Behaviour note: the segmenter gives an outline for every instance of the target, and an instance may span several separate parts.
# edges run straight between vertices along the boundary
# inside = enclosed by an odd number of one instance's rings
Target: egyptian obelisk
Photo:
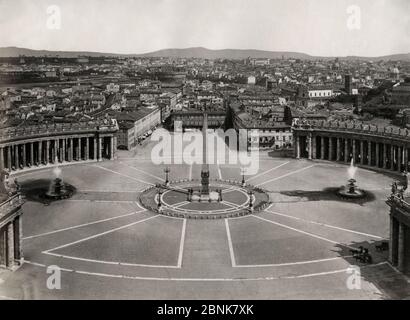
[[[207,159],[207,136],[208,122],[207,118],[208,116],[206,111],[205,110],[203,117],[203,127],[202,131],[203,137],[203,160],[201,172],[201,184],[202,186],[201,191],[201,195],[209,195],[209,165]]]

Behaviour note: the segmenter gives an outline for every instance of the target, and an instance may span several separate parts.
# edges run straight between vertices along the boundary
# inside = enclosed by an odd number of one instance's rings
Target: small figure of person
[[[16,190],[16,192],[19,192],[21,189],[21,187],[16,177],[14,180],[14,182]]]
[[[397,183],[395,180],[392,184],[392,189],[391,187],[392,194],[396,194],[397,193],[398,185],[397,187]]]

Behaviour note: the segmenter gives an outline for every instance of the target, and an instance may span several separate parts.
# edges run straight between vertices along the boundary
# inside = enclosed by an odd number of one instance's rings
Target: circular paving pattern
[[[146,189],[141,193],[139,198],[142,205],[149,210],[155,212],[174,217],[198,219],[216,219],[238,217],[261,211],[269,205],[269,196],[262,188],[256,188],[252,185],[242,186],[239,182],[235,181],[221,180],[215,179],[210,181],[210,194],[216,195],[212,201],[206,201],[198,199],[192,200],[188,199],[188,190],[191,189],[198,193],[200,189],[200,180],[183,180],[170,182],[169,186],[161,185],[152,186]],[[158,189],[161,189],[161,210],[158,210],[159,196]],[[218,192],[221,192],[222,200],[218,200]]]

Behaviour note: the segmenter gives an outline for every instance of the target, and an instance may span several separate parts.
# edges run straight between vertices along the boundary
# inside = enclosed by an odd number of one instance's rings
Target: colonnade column
[[[397,171],[400,172],[401,172],[402,155],[402,151],[403,153],[401,146],[397,146]]]
[[[110,160],[114,160],[114,137],[113,135],[110,139],[110,148],[111,146],[110,153]],[[309,143],[309,159],[313,158],[311,157],[311,153],[312,147],[311,149],[312,143],[311,137],[310,136]]]
[[[348,140],[349,139],[344,139],[345,143],[344,148],[344,162],[348,163],[347,162],[349,161],[348,154],[349,156]]]
[[[97,139],[95,136],[93,139],[94,147],[93,152],[94,150],[94,160],[98,160],[97,155],[98,157],[97,150]]]
[[[328,160],[332,161],[333,159],[333,141],[332,137],[329,137],[328,153]]]
[[[61,161],[64,162],[66,161],[66,140],[64,139],[62,139],[62,148],[61,153],[62,153],[61,157]]]
[[[85,153],[85,160],[89,160],[89,137],[86,137]]]
[[[296,159],[300,159],[300,137],[297,135],[295,138],[296,142],[295,140],[295,157]]]
[[[408,170],[408,150],[407,146],[404,146],[403,158],[404,170],[405,171],[407,172]]]
[[[65,144],[67,156],[66,158],[69,163],[71,161],[70,157],[71,153],[71,147],[70,142],[68,138],[65,139]]]
[[[394,264],[394,260],[393,262],[394,256],[394,250],[396,249],[394,246],[394,222],[395,220],[391,213],[390,215],[390,226],[389,245],[389,255],[388,259],[393,266]]]
[[[387,144],[383,144],[383,169],[387,169]]]
[[[4,164],[4,150],[6,150],[2,147],[0,147],[0,170],[3,170],[5,165]]]
[[[372,166],[372,145],[371,141],[368,142],[367,151],[367,165]]]
[[[43,151],[42,147],[43,143],[42,141],[39,141],[38,150],[38,163],[41,164],[43,159],[42,160],[43,156]]]
[[[78,149],[77,156],[77,160],[80,161],[82,157],[81,146],[81,138],[77,138],[78,145],[77,146],[77,151]]]
[[[116,158],[117,146],[118,141],[117,140],[117,136],[115,135],[113,135],[114,143],[114,151],[113,149],[114,158]],[[313,152],[315,152],[316,148],[316,144],[314,140],[313,139],[312,141],[312,158],[316,158],[316,156]],[[313,138],[313,136],[312,134],[312,140]]]
[[[19,168],[19,145],[15,145],[14,148],[14,165],[16,170],[20,169]]]
[[[34,142],[30,143],[30,165],[33,166],[34,164]]]
[[[22,230],[22,220],[20,215],[19,215],[11,222],[10,223],[11,227],[9,227],[13,229],[13,237],[14,243],[13,241],[14,247],[14,264],[19,264],[23,258],[22,245],[22,239],[23,235]]]
[[[316,159],[317,157],[317,145],[316,136],[312,134],[312,159]],[[117,137],[115,137],[115,145],[114,147],[116,151],[117,148]]]
[[[50,142],[48,139],[46,142],[46,147],[45,160],[45,164],[47,165],[49,161],[49,154]]]
[[[56,161],[56,141],[54,140],[50,140],[50,149],[51,153],[50,158],[50,163],[54,164]]]
[[[25,168],[27,163],[26,160],[26,144],[24,144],[26,143],[22,144],[22,164],[23,168]]]
[[[321,136],[321,152],[320,159],[323,160],[324,160],[325,154],[325,140],[323,136]]]
[[[399,271],[404,271],[404,259],[405,257],[404,253],[405,246],[404,248],[405,242],[404,244],[405,238],[404,240],[405,232],[405,225],[401,222],[399,222],[399,227],[398,246],[398,267]]]
[[[60,146],[60,139],[57,139],[56,142],[56,147],[55,145],[56,149],[57,161],[60,162],[62,162],[62,158]]]
[[[340,160],[341,148],[341,138],[336,138],[336,161],[340,161],[341,159]]]
[[[15,257],[14,252],[14,229],[13,224],[11,221],[7,226],[7,241],[8,245],[7,246],[7,265],[11,267],[14,266],[15,263],[14,258]]]
[[[98,160],[102,160],[103,143],[103,139],[104,138],[100,137],[98,139]],[[300,153],[300,148],[299,143],[297,144],[299,147],[299,151]],[[300,155],[299,156],[300,158]]]
[[[363,165],[364,163],[364,144],[363,140],[360,140],[360,164]]]
[[[11,173],[12,168],[12,164],[10,163],[12,163],[11,150],[11,148],[13,147],[9,146],[7,148],[7,163],[8,169]]]
[[[380,161],[379,157],[380,149],[380,145],[377,141],[376,143],[375,154],[376,167],[380,167]]]
[[[395,154],[395,147],[394,145],[390,145],[391,154],[390,155],[390,170],[394,170],[394,166]]]
[[[73,161],[74,153],[74,140],[73,138],[69,138],[70,144],[70,157],[69,161]]]

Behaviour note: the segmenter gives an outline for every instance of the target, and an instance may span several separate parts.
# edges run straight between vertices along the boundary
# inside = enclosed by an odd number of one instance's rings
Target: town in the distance
[[[304,60],[287,56],[274,59],[265,58],[223,59],[152,57],[84,56],[61,58],[57,53],[41,56],[0,57],[0,95],[1,129],[41,125],[55,125],[84,123],[109,117],[117,121],[119,128],[117,132],[117,149],[133,150],[140,144],[160,125],[173,130],[174,121],[183,121],[184,128],[202,128],[202,110],[210,111],[209,128],[260,129],[259,147],[287,152],[293,148],[292,137],[292,124],[299,120],[319,120],[352,121],[380,126],[406,127],[410,119],[410,60],[401,61],[364,58],[321,58]],[[16,164],[10,168],[17,171],[22,164]]]

